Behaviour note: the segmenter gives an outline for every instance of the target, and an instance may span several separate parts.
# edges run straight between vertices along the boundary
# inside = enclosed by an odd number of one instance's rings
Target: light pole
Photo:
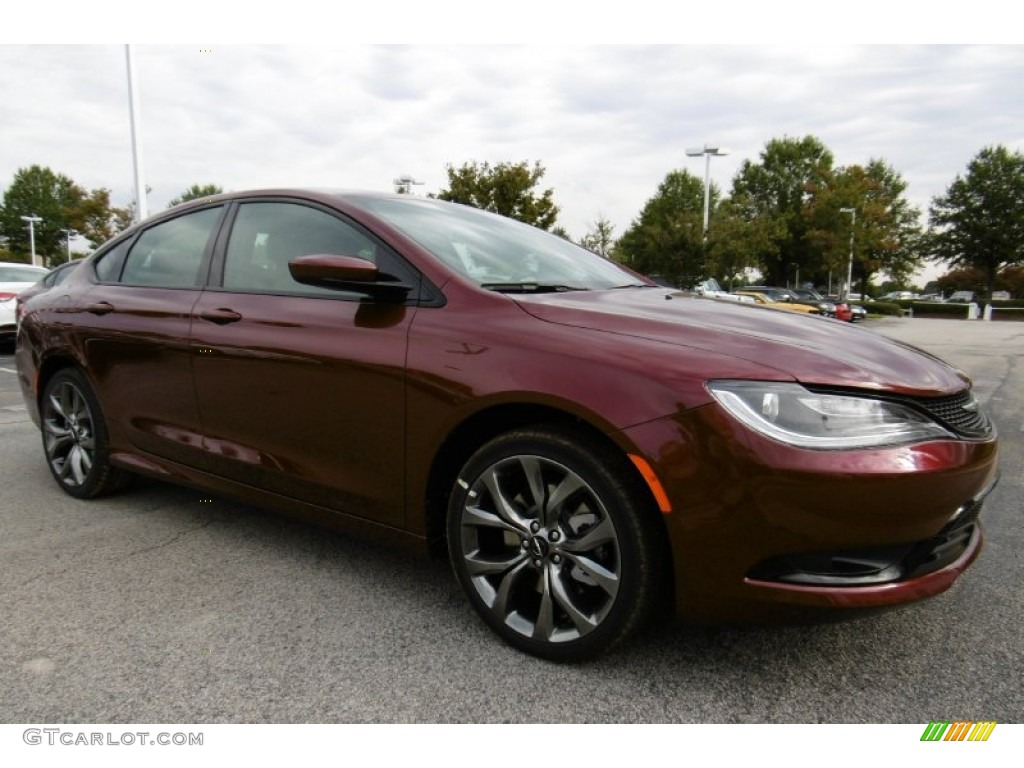
[[[60,231],[66,235],[67,261],[71,262],[70,239],[78,234],[76,230],[70,229],[61,229]]]
[[[703,148],[690,148],[685,150],[686,155],[690,157],[697,157],[703,155],[705,159],[704,196],[703,231],[703,237],[706,242],[708,234],[709,224],[710,182],[710,160],[712,156],[718,157],[727,155],[729,150],[716,146],[705,144]]]
[[[841,300],[849,301],[849,297],[852,287],[852,273],[854,250],[854,237],[856,217],[856,209],[851,207],[840,208],[840,213],[851,214],[850,245],[850,249],[848,267],[848,271],[845,294],[840,296]]]
[[[138,134],[138,129],[140,124],[138,88],[135,76],[134,58],[131,45],[125,45],[126,55],[129,101],[131,137],[135,183],[136,203],[135,219],[138,223],[148,217],[148,213],[143,169],[141,139]]]
[[[411,187],[414,185],[421,185],[425,182],[417,180],[411,175],[403,174],[393,180],[396,192],[400,194],[412,194]]]
[[[30,242],[31,262],[33,266],[38,266],[35,248],[34,231],[34,225],[41,222],[42,218],[34,214],[30,216],[21,216],[21,219],[28,222],[30,234]]]

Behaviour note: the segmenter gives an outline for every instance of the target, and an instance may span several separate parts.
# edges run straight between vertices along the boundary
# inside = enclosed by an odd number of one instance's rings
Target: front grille
[[[991,423],[979,406],[970,390],[965,390],[954,395],[936,398],[899,398],[909,404],[923,410],[934,419],[959,434],[969,437],[986,437],[992,434]]]

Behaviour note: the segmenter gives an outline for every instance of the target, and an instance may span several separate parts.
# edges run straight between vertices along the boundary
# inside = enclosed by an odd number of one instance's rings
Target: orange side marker
[[[640,472],[654,496],[660,510],[664,514],[669,514],[672,510],[671,503],[664,489],[657,476],[647,461],[639,455],[628,454],[630,459]]]

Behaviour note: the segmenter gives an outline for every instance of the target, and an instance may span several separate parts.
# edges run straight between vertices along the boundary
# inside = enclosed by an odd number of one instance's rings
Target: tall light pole
[[[72,237],[77,235],[77,231],[72,229],[61,229],[60,231],[64,233],[66,237],[67,261],[69,262],[71,261],[70,240]]]
[[[710,182],[710,161],[712,156],[718,157],[727,155],[729,150],[716,146],[705,144],[703,148],[690,148],[685,150],[686,155],[691,157],[704,156],[705,160],[704,195],[703,236],[705,242],[708,236],[709,224]]]
[[[852,289],[852,273],[854,250],[854,237],[856,217],[856,209],[851,207],[840,208],[840,213],[851,214],[850,243],[850,247],[848,267],[848,271],[845,294],[840,296],[840,298],[849,301],[849,295]]]
[[[129,102],[131,137],[135,182],[136,206],[136,223],[148,217],[146,191],[143,176],[141,141],[138,136],[138,125],[140,121],[138,104],[139,100],[137,84],[134,75],[134,59],[131,45],[126,45],[126,57],[129,94]]]
[[[30,242],[31,262],[33,266],[39,266],[35,250],[34,225],[41,222],[42,218],[34,214],[30,216],[21,216],[21,219],[27,222],[29,226],[30,238]]]

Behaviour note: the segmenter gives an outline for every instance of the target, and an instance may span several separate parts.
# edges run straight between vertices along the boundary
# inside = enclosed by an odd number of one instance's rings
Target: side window
[[[221,215],[221,207],[213,207],[200,210],[156,225],[144,231],[135,243],[128,255],[121,278],[122,283],[134,285],[162,287],[193,287],[200,283],[199,271],[207,245]]]
[[[278,202],[242,203],[236,216],[226,252],[223,285],[230,290],[339,296],[338,291],[301,284],[293,280],[288,269],[288,261],[298,256],[320,254],[359,256],[377,263],[377,250],[374,242],[354,227],[328,213],[299,204]]]
[[[99,257],[93,264],[97,278],[102,282],[114,282],[118,280],[131,238],[128,238],[117,245]]]

